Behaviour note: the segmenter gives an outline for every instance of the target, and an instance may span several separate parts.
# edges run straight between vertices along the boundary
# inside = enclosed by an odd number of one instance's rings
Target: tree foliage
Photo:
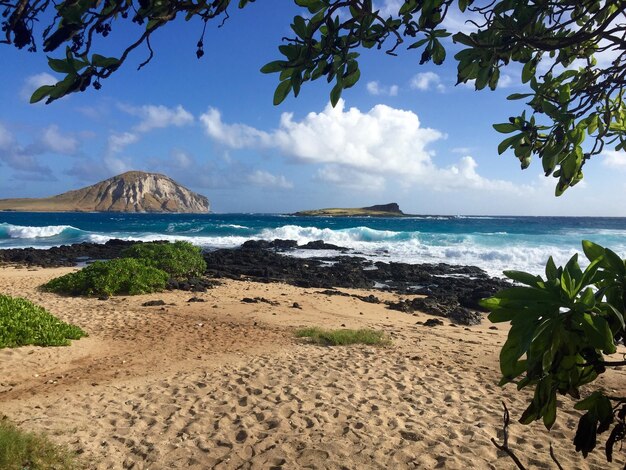
[[[494,126],[498,132],[510,134],[498,147],[499,154],[511,149],[523,168],[529,167],[533,154],[540,158],[546,175],[557,177],[556,194],[560,195],[583,178],[582,169],[588,160],[604,151],[607,145],[616,150],[626,150],[626,109],[624,102],[626,35],[624,26],[626,1],[582,0],[503,0],[488,2],[469,0],[404,0],[395,14],[383,16],[371,0],[293,0],[308,13],[295,16],[291,25],[292,33],[278,49],[283,58],[268,63],[261,70],[266,73],[279,73],[279,82],[274,95],[274,104],[280,104],[291,92],[297,97],[304,82],[325,78],[332,86],[329,99],[335,105],[344,90],[353,86],[360,78],[359,49],[382,48],[394,56],[403,48],[416,51],[420,63],[442,64],[452,49],[457,64],[459,84],[473,81],[476,90],[497,88],[502,69],[516,63],[521,69],[521,81],[528,85],[528,93],[513,93],[508,99],[526,101],[520,114]],[[34,51],[43,46],[44,51],[58,56],[49,58],[49,68],[65,76],[60,82],[37,89],[30,100],[51,102],[70,93],[96,87],[124,64],[131,52],[144,44],[150,53],[139,67],[143,67],[153,56],[150,39],[154,33],[180,17],[198,20],[203,24],[196,51],[199,59],[204,53],[204,28],[209,20],[226,21],[232,1],[227,0],[68,0],[54,3],[50,0],[1,0],[3,42]],[[96,52],[97,46],[120,23],[135,23],[138,36],[116,57],[106,57]],[[473,32],[449,30],[447,19],[452,14],[461,15]],[[238,0],[237,7],[244,8],[254,0]],[[48,21],[41,32],[35,29],[38,23]]]
[[[626,397],[606,395],[603,391],[597,390],[581,400],[580,387],[592,382],[609,367],[626,365],[626,361],[607,361],[605,356],[616,353],[616,345],[625,338],[626,264],[615,252],[588,241],[583,241],[583,250],[590,263],[584,271],[579,267],[577,254],[563,267],[557,267],[551,257],[545,268],[545,278],[518,271],[506,271],[505,275],[520,285],[502,291],[480,303],[491,312],[488,318],[493,322],[511,322],[508,338],[500,353],[501,385],[516,381],[517,388],[534,387],[533,399],[519,420],[526,425],[541,418],[548,429],[555,423],[557,412],[557,393],[569,395],[577,400],[576,409],[585,411],[579,422],[574,441],[575,448],[585,456],[597,446],[597,435],[610,432],[606,442],[606,457],[611,462],[615,445],[623,440],[626,434]]]

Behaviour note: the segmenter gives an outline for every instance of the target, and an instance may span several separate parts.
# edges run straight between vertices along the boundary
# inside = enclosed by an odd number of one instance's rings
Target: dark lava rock
[[[447,318],[453,322],[460,325],[477,325],[481,323],[482,319],[482,314],[479,312],[473,311],[464,307],[459,307],[448,313]]]
[[[258,300],[253,298],[251,298],[245,297],[247,298],[242,298],[241,301],[243,303],[258,303]]]
[[[206,300],[202,298],[193,296],[195,297],[192,297],[188,300],[187,301],[188,303],[201,302],[206,302]]]
[[[313,241],[306,243],[308,244],[298,246],[299,249],[314,250],[331,250],[340,251],[344,252],[350,249],[336,245],[327,243],[322,240]]]
[[[158,299],[160,300],[153,300],[142,303],[142,306],[146,307],[157,306],[162,306],[167,304],[162,300]]]
[[[388,302],[388,309],[398,310],[407,313],[412,313],[417,310],[432,315],[444,317],[455,323],[462,325],[475,325],[480,323],[483,316],[479,313],[460,306],[456,298],[448,296],[440,298],[435,297],[417,298],[400,302]]]
[[[327,290],[317,291],[314,293],[321,294],[331,296],[345,296],[349,297],[351,295],[349,294],[338,290],[332,289],[325,289]]]
[[[214,280],[203,277],[196,277],[185,280],[179,280],[169,279],[166,288],[169,290],[182,290],[192,292],[205,292],[210,289],[220,284],[219,281]]]
[[[250,249],[254,250],[261,249],[273,249],[279,251],[284,251],[296,248],[298,245],[297,241],[291,240],[276,239],[272,241],[262,240],[249,240],[243,243],[241,246],[242,249]]]
[[[0,263],[13,263],[31,266],[51,267],[74,266],[80,262],[84,262],[88,260],[102,260],[118,258],[124,249],[136,243],[136,242],[117,240],[108,240],[105,244],[87,243],[88,242],[70,245],[64,245],[43,250],[31,248],[16,248],[0,250]]]
[[[354,296],[364,302],[370,303],[377,304],[381,303],[380,299],[372,294],[371,294],[367,296],[362,296],[358,295]]]
[[[444,324],[442,320],[435,318],[429,318],[431,319],[427,319],[423,324],[423,326],[431,327],[438,326],[443,326]]]
[[[302,308],[298,302],[293,302],[292,307],[293,308],[302,309]]]

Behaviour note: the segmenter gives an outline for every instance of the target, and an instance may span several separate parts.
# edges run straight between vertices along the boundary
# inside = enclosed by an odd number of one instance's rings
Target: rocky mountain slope
[[[166,175],[136,171],[130,171],[87,187],[46,198],[0,199],[0,210],[12,211],[71,212],[155,212],[178,213],[207,213],[210,209],[209,200],[204,196],[193,192],[177,183]]]

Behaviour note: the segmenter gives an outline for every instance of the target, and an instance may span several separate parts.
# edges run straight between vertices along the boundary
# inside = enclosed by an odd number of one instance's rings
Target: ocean
[[[615,250],[621,257],[626,257],[626,218],[575,217],[421,216],[405,218],[313,218],[274,214],[145,214],[97,213],[36,213],[0,212],[0,248],[36,247],[40,248],[84,242],[102,243],[114,238],[145,241],[160,240],[186,240],[205,249],[233,248],[250,239],[291,239],[303,244],[310,241],[320,240],[352,249],[347,253],[377,260],[413,263],[443,263],[478,266],[499,277],[504,269],[517,269],[539,274],[551,254],[558,264],[563,264],[575,253],[582,253],[581,240],[586,239]],[[291,256],[335,256],[337,252],[308,250],[295,250]]]

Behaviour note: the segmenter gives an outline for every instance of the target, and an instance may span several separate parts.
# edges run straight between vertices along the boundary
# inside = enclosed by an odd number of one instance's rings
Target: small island
[[[357,208],[329,208],[303,211],[297,212],[291,215],[298,216],[327,217],[405,217],[410,215],[402,212],[397,203],[389,203],[387,204],[375,205],[367,207]]]

